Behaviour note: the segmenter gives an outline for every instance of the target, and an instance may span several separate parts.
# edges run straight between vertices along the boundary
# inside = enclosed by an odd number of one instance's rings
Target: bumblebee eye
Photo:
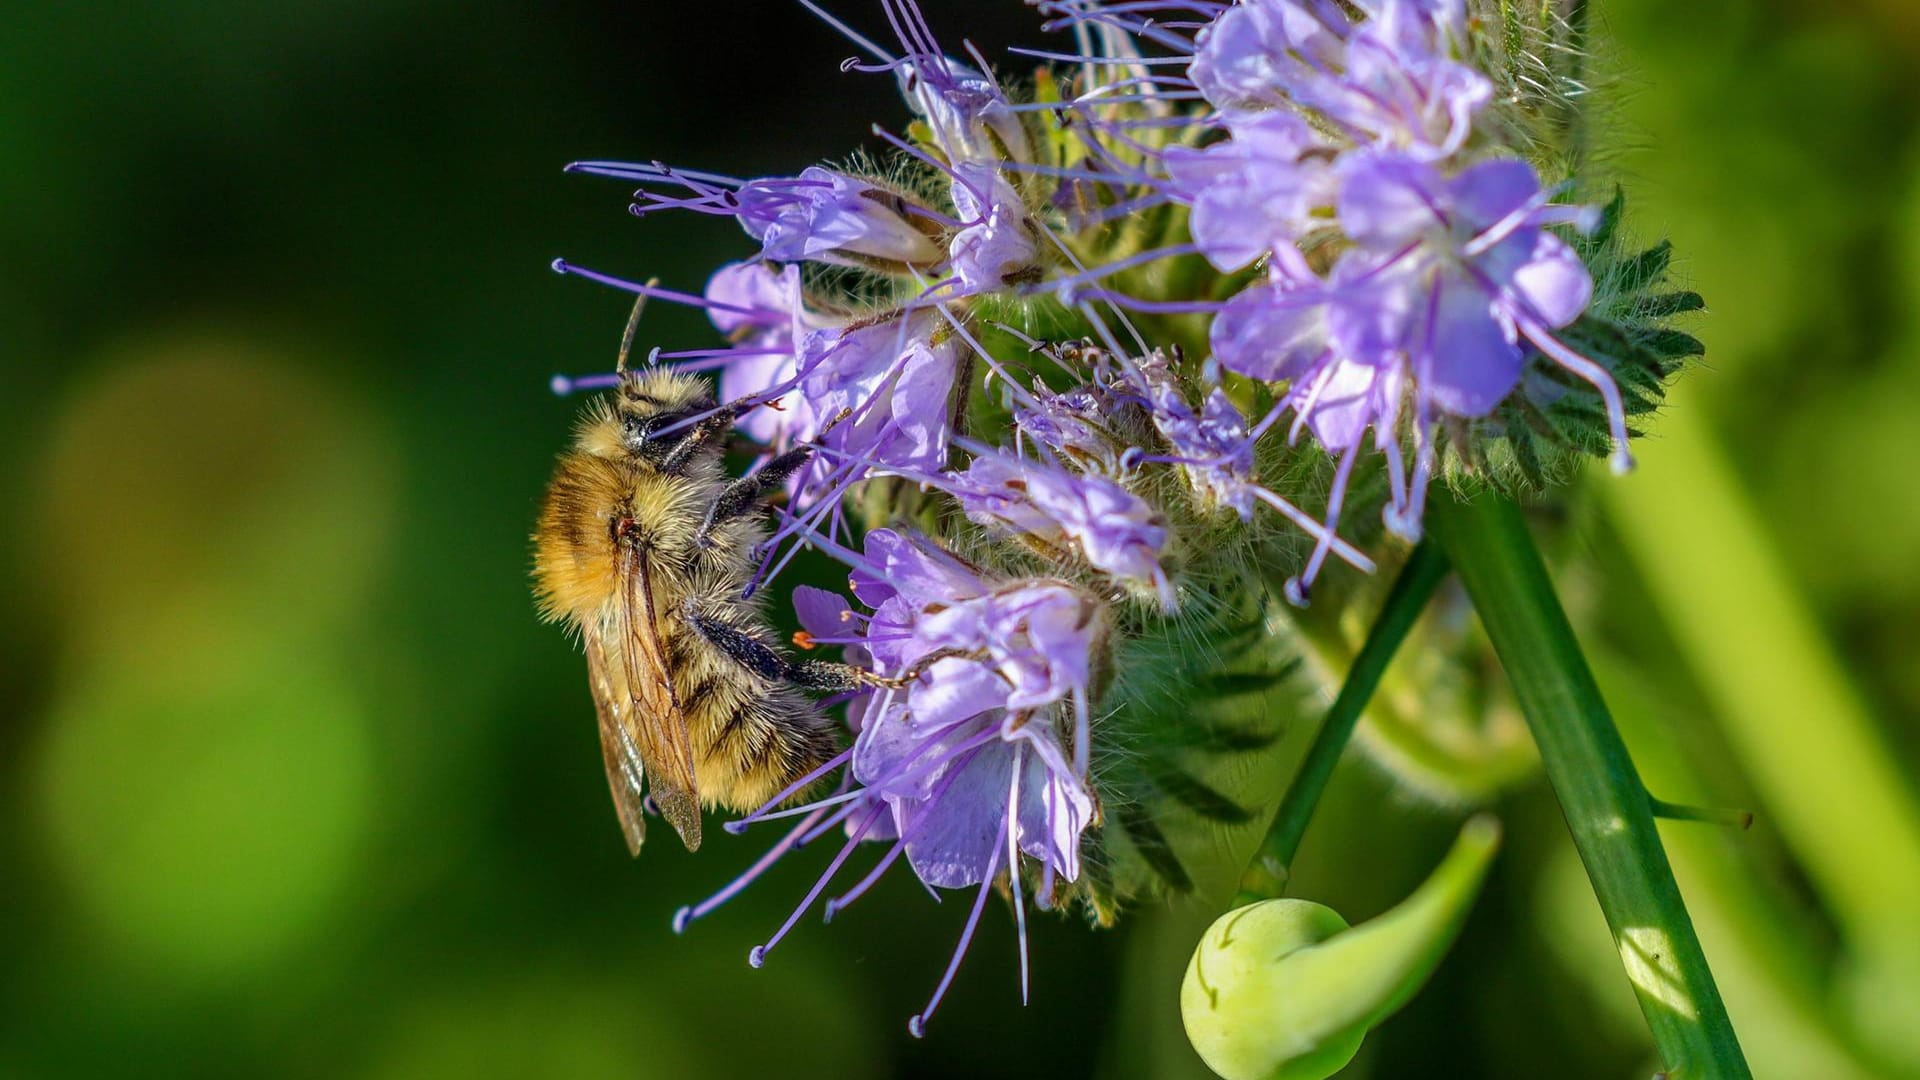
[[[646,443],[653,426],[653,418],[644,418],[625,413],[621,418],[623,437],[628,444],[636,448]]]
[[[663,456],[694,432],[690,421],[701,415],[699,411],[689,409],[658,413],[644,417],[627,414],[622,417],[624,441],[631,451],[652,458]]]

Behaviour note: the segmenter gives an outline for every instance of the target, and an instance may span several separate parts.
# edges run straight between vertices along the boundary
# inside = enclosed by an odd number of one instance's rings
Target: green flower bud
[[[1195,952],[1182,985],[1181,1006],[1188,1038],[1207,1065],[1226,1080],[1322,1080],[1346,1065],[1357,1052],[1366,1032],[1408,1001],[1435,969],[1463,922],[1499,843],[1500,825],[1489,816],[1469,819],[1447,858],[1413,894],[1391,910],[1354,929],[1329,907],[1301,899],[1268,900],[1229,911],[1209,928]]]

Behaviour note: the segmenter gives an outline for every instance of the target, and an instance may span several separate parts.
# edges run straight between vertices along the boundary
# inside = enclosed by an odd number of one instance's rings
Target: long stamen
[[[1310,597],[1311,587],[1318,575],[1330,548],[1330,538],[1335,535],[1349,480],[1362,443],[1358,439],[1339,460],[1329,493],[1325,531],[1317,543],[1302,573],[1287,580],[1282,589],[1288,601],[1298,607],[1307,607]]]
[[[765,314],[757,310],[712,300],[704,297],[629,281],[572,264],[563,259],[555,259],[551,265],[555,272],[566,275],[577,276],[634,294],[700,308],[753,316]]]
[[[687,182],[721,187],[736,188],[744,185],[747,181],[724,175],[670,167],[659,162],[647,163],[629,163],[606,161],[583,161],[570,164],[562,171],[632,180],[667,180],[681,183],[685,186],[693,186]]]
[[[812,0],[796,0],[805,8],[840,33],[850,41],[886,64],[896,63],[895,57],[833,15]]]
[[[1251,487],[1251,491],[1254,496],[1280,512],[1295,524],[1317,539],[1328,534],[1325,527],[1273,492],[1261,487]],[[1351,565],[1365,573],[1372,573],[1376,567],[1373,561],[1357,549],[1335,536],[1329,540],[1330,549]]]
[[[1024,1007],[1029,1001],[1029,958],[1027,928],[1020,869],[1020,850],[1018,842],[1018,820],[1021,771],[1023,766],[1022,745],[1015,743],[1007,813],[1007,850],[1009,878],[1016,918],[1020,971],[1021,1002]]]
[[[550,382],[550,390],[557,396],[567,396],[579,392],[613,388],[621,383],[623,376],[618,373],[605,373],[581,376],[552,375]]]
[[[910,156],[942,173],[954,182],[965,188],[981,206],[992,206],[992,201],[988,193],[981,191],[978,186],[969,181],[951,166],[928,154],[876,124],[871,127],[872,133]]]
[[[799,846],[799,838],[816,824],[817,817],[826,814],[824,808],[800,822],[779,841],[765,852],[746,870],[717,892],[697,904],[679,907],[673,916],[672,929],[675,934],[683,934],[691,922],[703,918],[736,896],[787,853]]]
[[[1182,243],[1144,251],[1071,276],[1059,278],[1031,287],[1030,293],[1061,291],[1065,302],[1071,303],[1081,285],[1149,263],[1198,253],[1200,249],[1196,243]]]
[[[989,864],[959,941],[946,970],[925,1008],[909,1019],[908,1032],[915,1038],[924,1037],[926,1021],[932,1016],[950,985],[970,944],[999,866],[1001,851],[996,843],[989,857]]]
[[[1539,320],[1529,311],[1516,321],[1523,335],[1551,359],[1592,385],[1601,396],[1608,416],[1611,436],[1614,444],[1609,463],[1614,475],[1624,475],[1634,469],[1634,460],[1629,448],[1624,403],[1617,384],[1612,375],[1602,366],[1572,350],[1557,338],[1543,321]]]
[[[1006,49],[1011,54],[1045,60],[1073,63],[1086,63],[1115,66],[1164,65],[1187,65],[1192,63],[1191,58],[1176,56],[1154,57],[1111,57],[1093,56],[1014,46]]]
[[[764,943],[753,947],[748,954],[748,964],[756,969],[763,966],[768,953],[793,927],[843,865],[884,809],[882,805],[875,805],[833,859],[827,868],[778,930]]]
[[[830,922],[839,911],[843,910],[876,884],[886,872],[906,851],[906,842],[902,840],[895,842],[870,871],[862,879],[840,896],[829,898],[823,905],[823,922]]]
[[[806,847],[839,825],[860,808],[861,804],[856,800],[829,815],[801,837],[797,843],[796,847]]]
[[[814,802],[780,810],[760,811],[746,817],[724,823],[723,827],[727,832],[737,835],[745,832],[750,825],[765,821],[801,816],[812,812],[843,804],[859,798],[866,792],[857,788],[820,799]]]

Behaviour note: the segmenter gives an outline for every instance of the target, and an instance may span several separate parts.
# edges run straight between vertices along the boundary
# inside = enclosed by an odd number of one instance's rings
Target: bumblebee
[[[692,851],[701,843],[701,807],[753,810],[840,751],[836,730],[805,690],[852,690],[871,678],[861,669],[818,661],[795,661],[776,649],[758,600],[743,598],[765,530],[763,500],[806,462],[811,451],[803,446],[775,456],[745,478],[727,477],[722,460],[726,438],[744,407],[715,401],[704,381],[663,368],[626,372],[623,347],[618,386],[585,409],[571,448],[560,457],[533,536],[535,592],[542,617],[574,629],[584,647],[608,781],[629,848],[637,856],[644,839],[648,798]]]

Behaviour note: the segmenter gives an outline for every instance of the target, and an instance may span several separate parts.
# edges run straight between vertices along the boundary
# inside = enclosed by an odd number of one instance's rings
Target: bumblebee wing
[[[643,761],[630,729],[632,703],[623,686],[617,686],[612,673],[616,668],[607,660],[608,643],[598,632],[589,632],[585,641],[591,687],[598,717],[600,741],[609,784],[616,809],[631,855],[638,856],[646,833],[643,780],[645,775]]]
[[[619,604],[624,674],[631,700],[629,729],[648,773],[651,799],[690,850],[697,850],[701,841],[700,805],[685,717],[673,685],[661,636],[652,568],[643,548],[634,547],[622,561]]]

